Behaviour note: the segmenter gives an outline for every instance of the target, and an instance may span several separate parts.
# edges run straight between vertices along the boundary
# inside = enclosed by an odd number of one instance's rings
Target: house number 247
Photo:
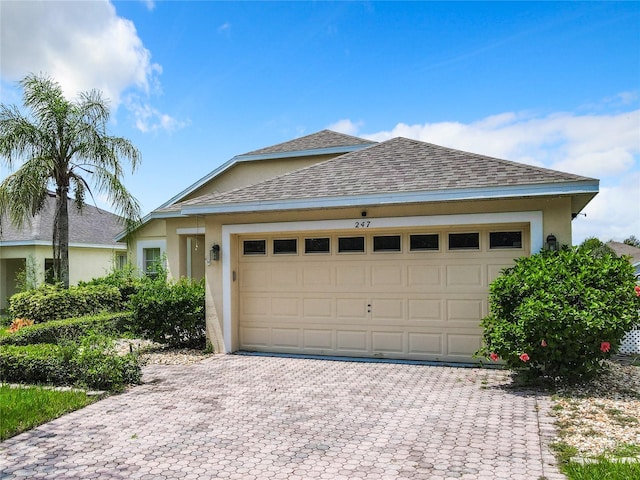
[[[355,221],[355,228],[369,228],[371,223],[371,221],[367,220],[365,221]]]

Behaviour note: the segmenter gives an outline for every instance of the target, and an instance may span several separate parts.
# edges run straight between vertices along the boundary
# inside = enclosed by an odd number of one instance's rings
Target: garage
[[[483,225],[460,225],[448,228],[414,228],[368,229],[367,220],[363,220],[359,228],[335,231],[273,232],[237,236],[237,305],[239,350],[325,355],[463,362],[473,361],[472,355],[480,346],[482,332],[478,323],[488,312],[488,286],[504,267],[512,265],[515,258],[529,254],[530,223]]]

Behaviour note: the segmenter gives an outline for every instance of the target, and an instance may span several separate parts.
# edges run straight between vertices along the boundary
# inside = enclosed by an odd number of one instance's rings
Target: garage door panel
[[[240,288],[246,291],[251,291],[262,290],[269,285],[269,265],[264,264],[258,265],[252,264],[239,268],[239,280]]]
[[[243,296],[243,300],[240,305],[240,314],[246,317],[251,316],[259,316],[263,317],[269,315],[270,300],[269,296],[245,294]]]
[[[483,279],[482,265],[448,265],[446,270],[447,272],[447,286],[471,286],[480,287],[484,286]]]
[[[438,265],[410,265],[407,267],[408,275],[408,288],[420,288],[425,287],[440,286],[444,285],[443,281],[442,268]]]
[[[368,317],[368,299],[364,298],[336,298],[336,317],[342,319],[355,319],[366,320]]]
[[[303,303],[303,317],[307,319],[320,319],[324,320],[333,318],[335,316],[334,307],[334,302],[333,298],[328,297],[326,298],[304,298]]]
[[[372,341],[372,350],[374,354],[378,352],[393,353],[401,354],[405,352],[404,343],[404,332],[394,332],[372,331],[371,335]]]
[[[443,300],[439,298],[437,299],[408,299],[408,318],[410,322],[429,322],[440,321],[443,317]]]
[[[381,287],[385,288],[392,287],[404,287],[403,276],[403,265],[382,265],[378,266],[374,265],[371,267],[372,271],[372,286],[374,290]]]
[[[475,324],[479,324],[479,319],[481,319],[483,315],[483,299],[451,299],[447,301],[447,322],[471,322]]]
[[[369,335],[366,330],[337,330],[336,335],[336,349],[341,352],[355,352],[363,354],[369,351],[368,339]]]
[[[410,332],[408,335],[408,353],[418,355],[434,355],[441,356],[445,354],[443,347],[444,342],[442,333],[416,333]]]
[[[269,288],[271,290],[297,290],[299,285],[299,275],[297,265],[294,264],[290,267],[284,267],[280,266],[276,267],[272,267]]]
[[[295,317],[297,318],[301,316],[300,303],[300,299],[297,297],[283,297],[275,296],[271,298],[271,315],[281,317]]]
[[[367,272],[368,268],[368,265],[347,264],[345,265],[337,265],[336,270],[337,286],[340,287],[349,289],[348,291],[362,290],[364,288],[368,286]]]
[[[488,280],[487,284],[491,283],[497,278],[501,275],[503,269],[513,266],[513,262],[509,263],[505,262],[500,264],[490,264],[487,266],[488,274]]]
[[[466,357],[468,358],[470,354],[478,350],[481,346],[481,334],[479,333],[475,335],[463,333],[447,333],[447,355],[451,356]]]
[[[405,300],[401,298],[394,298],[392,299],[375,299],[371,300],[371,317],[374,322],[381,321],[392,321],[393,323],[397,323],[405,318],[404,307]]]
[[[305,329],[303,332],[303,348],[308,349],[334,350],[334,330],[316,329]]]
[[[307,266],[303,266],[303,285],[306,287],[310,287],[315,289],[322,288],[329,288],[334,285],[333,276],[333,268],[329,265],[311,265]]]
[[[272,328],[272,346],[278,348],[294,348],[298,349],[301,348],[301,330],[298,328]]]
[[[241,343],[248,347],[267,347],[271,346],[271,328],[267,327],[253,327],[248,326],[240,328]]]

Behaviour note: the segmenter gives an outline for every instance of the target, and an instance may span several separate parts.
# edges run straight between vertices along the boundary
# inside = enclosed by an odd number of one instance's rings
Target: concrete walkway
[[[150,366],[145,369],[145,384],[120,395],[110,397],[0,444],[0,478],[183,479],[380,479],[562,479],[547,446],[554,432],[548,415],[549,399],[504,387],[509,381],[506,372],[471,368],[228,355],[217,356],[189,366]]]

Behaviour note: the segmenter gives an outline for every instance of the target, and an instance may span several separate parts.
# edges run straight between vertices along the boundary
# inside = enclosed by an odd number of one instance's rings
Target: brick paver
[[[367,363],[272,357],[222,355],[188,366],[146,366],[143,385],[120,395],[109,397],[0,444],[0,478],[172,479],[199,480],[218,478],[237,479],[476,479],[562,479],[547,446],[554,433],[551,420],[547,415],[549,400],[541,396],[504,387],[509,381],[505,372],[485,369],[386,363]]]

